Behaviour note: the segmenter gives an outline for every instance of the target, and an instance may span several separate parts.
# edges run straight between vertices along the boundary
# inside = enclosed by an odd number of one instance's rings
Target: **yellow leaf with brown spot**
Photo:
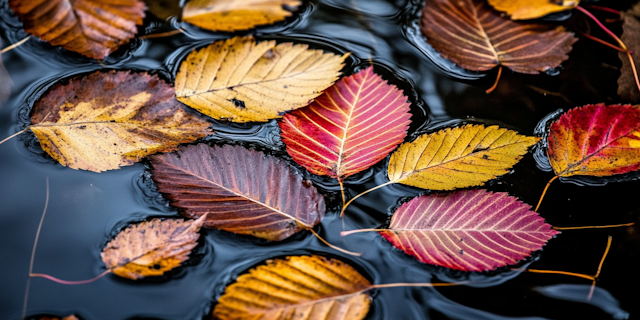
[[[102,259],[108,269],[113,273],[121,277],[136,280],[144,277],[159,276],[181,265],[182,262],[187,260],[192,249],[197,246],[198,232],[204,221],[206,215],[196,220],[169,219],[165,220],[156,219],[131,226],[121,232],[105,246],[101,254]]]
[[[274,41],[265,41],[258,43],[251,37],[237,37],[223,41],[218,41],[208,46],[191,52],[182,63],[176,78],[176,93],[178,100],[215,119],[230,120],[234,122],[262,122],[281,117],[288,111],[306,106],[339,78],[344,61],[348,55],[340,56],[320,50],[311,50],[305,44],[282,43],[278,44]]]
[[[372,284],[352,267],[339,260],[315,256],[290,256],[285,259],[268,260],[266,265],[261,265],[238,277],[236,282],[226,288],[225,292],[220,298],[213,312],[213,317],[220,320],[241,319],[252,319],[271,320],[279,319],[300,320],[307,319],[356,320],[363,319],[369,310],[370,298],[366,291],[372,288]]]
[[[581,0],[562,0],[558,1],[544,0],[488,0],[489,4],[499,11],[505,12],[510,15],[510,18],[514,20],[521,20],[534,19],[542,17],[552,13],[559,12],[576,8],[579,4]]]
[[[230,32],[250,29],[262,25],[266,25],[281,21],[292,15],[292,11],[297,9],[301,4],[301,0],[244,0],[240,1],[236,0],[191,0],[185,5],[182,15],[182,19],[186,22],[190,23],[202,28],[214,31],[226,31]]]
[[[388,171],[388,175],[391,183],[398,183],[431,190],[451,190],[482,185],[485,182],[507,173],[540,138],[519,135],[514,131],[496,126],[472,125],[466,125],[462,127],[444,129],[434,133],[422,135],[413,142],[402,144],[391,156]]]
[[[133,164],[151,153],[173,151],[179,144],[193,141],[212,133],[209,123],[176,100],[174,90],[170,85],[154,75],[124,71],[111,71],[107,73],[98,72],[82,77],[74,77],[66,84],[57,84],[35,103],[30,129],[35,133],[43,149],[52,157],[63,165],[75,169],[80,169],[98,172],[115,169]]]

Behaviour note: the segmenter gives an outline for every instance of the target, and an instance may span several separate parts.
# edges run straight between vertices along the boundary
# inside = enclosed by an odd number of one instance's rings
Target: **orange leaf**
[[[580,1],[581,0],[488,0],[488,3],[496,9],[496,10],[505,12],[510,15],[511,19],[516,20],[525,20],[539,18],[555,12],[559,12],[572,9],[577,7]]]

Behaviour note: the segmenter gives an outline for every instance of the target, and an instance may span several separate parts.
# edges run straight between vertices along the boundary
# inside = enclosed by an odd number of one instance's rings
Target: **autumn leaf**
[[[325,200],[309,182],[305,180],[283,161],[256,151],[237,146],[210,147],[203,144],[180,147],[177,153],[169,154],[162,154],[151,157],[152,169],[152,179],[157,183],[158,189],[171,201],[171,205],[184,210],[183,215],[191,217],[198,217],[208,213],[204,226],[276,241],[282,240],[303,229],[311,229],[325,216]]]
[[[65,84],[56,84],[35,103],[31,118],[32,124],[29,128],[35,133],[43,149],[52,157],[63,165],[71,168],[101,172],[133,164],[149,154],[174,150],[178,144],[192,141],[211,133],[208,122],[191,112],[174,98],[174,91],[171,86],[156,76],[143,73],[131,73],[127,71],[111,71],[106,73],[96,72],[86,76],[79,76],[72,78]]]
[[[36,0],[32,1],[16,0],[9,0],[9,5],[23,23],[26,32],[38,37],[54,46],[61,46],[67,50],[74,51],[93,59],[102,59],[137,35],[137,25],[141,25],[144,17],[145,4],[138,0],[125,1],[119,0]]]
[[[384,158],[402,142],[406,135],[411,116],[407,99],[395,86],[388,83],[373,71],[373,67],[369,67],[353,75],[343,78],[327,90],[308,107],[296,110],[284,116],[280,122],[281,136],[288,152],[294,160],[312,173],[319,175],[326,175],[341,181],[345,178],[370,167]]]
[[[306,44],[281,43],[276,45],[275,41],[265,41],[258,43],[251,37],[236,37],[223,41],[218,41],[204,48],[192,51],[182,63],[176,78],[176,94],[178,99],[193,108],[215,119],[225,119],[235,122],[262,122],[283,116],[285,112],[305,106],[337,80],[347,55],[341,57],[330,53],[324,53],[320,50],[310,50]]]
[[[363,319],[369,311],[370,297],[365,291],[371,288],[371,283],[352,267],[339,260],[317,256],[290,256],[285,259],[268,260],[266,265],[261,265],[238,277],[236,282],[227,287],[213,310],[213,317],[220,320],[243,319],[293,319],[297,320],[308,319],[354,320]]]
[[[192,249],[196,247],[199,236],[198,232],[204,220],[204,216],[197,220],[184,221],[180,219],[156,219],[131,226],[122,231],[106,245],[101,254],[102,259],[108,269],[118,276],[134,280],[151,276],[159,276],[181,265],[182,262],[186,261]]]
[[[640,91],[635,80],[634,70],[630,63],[628,54],[624,52],[619,52],[618,55],[622,63],[620,70],[621,74],[618,80],[618,88],[617,92],[621,99],[626,102],[635,103],[640,102]],[[621,16],[623,22],[622,26],[623,32],[620,40],[625,44],[628,50],[635,53],[640,52],[640,22],[638,18],[640,15],[640,4],[637,4],[634,8],[622,13]],[[634,61],[636,65],[640,65],[640,60],[637,53],[630,56]]]
[[[225,31],[230,32],[250,29],[262,25],[266,25],[281,21],[293,14],[290,12],[295,10],[301,5],[301,1],[297,0],[246,0],[242,1],[228,0],[191,0],[185,5],[182,15],[183,21],[190,23],[202,28],[214,31]]]
[[[580,0],[561,0],[557,1],[545,0],[488,0],[489,4],[499,11],[505,12],[514,20],[523,20],[534,19],[542,17],[552,13],[559,12],[576,8],[580,2]]]

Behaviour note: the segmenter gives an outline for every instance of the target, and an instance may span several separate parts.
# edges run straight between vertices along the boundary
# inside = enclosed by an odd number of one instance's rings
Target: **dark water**
[[[43,314],[63,316],[74,313],[84,319],[200,319],[208,314],[218,298],[237,275],[269,258],[311,253],[337,257],[351,264],[375,283],[473,280],[471,285],[445,288],[394,288],[375,291],[368,319],[624,319],[637,314],[640,282],[636,264],[640,255],[640,227],[592,230],[565,231],[519,266],[594,274],[610,234],[614,240],[592,300],[588,302],[589,280],[557,275],[528,274],[502,269],[487,273],[463,273],[423,264],[394,248],[374,232],[341,238],[337,182],[307,175],[327,198],[329,213],[316,230],[330,242],[364,254],[360,258],[344,255],[321,244],[313,235],[304,231],[278,244],[216,230],[203,230],[200,243],[184,266],[161,278],[132,281],[110,275],[87,285],[68,286],[37,278],[31,280],[27,317]],[[494,81],[495,71],[486,74],[466,71],[441,58],[421,39],[414,16],[419,1],[389,0],[323,0],[307,5],[300,14],[281,24],[257,30],[257,38],[301,42],[330,51],[355,53],[344,72],[351,73],[373,61],[376,71],[405,91],[413,103],[410,137],[448,125],[470,122],[496,123],[532,135],[539,121],[554,111],[596,102],[617,103],[616,84],[620,64],[615,51],[581,38],[562,67],[551,74],[532,76],[504,72],[498,89],[490,95],[483,93]],[[46,178],[49,182],[51,195],[32,270],[68,280],[89,279],[105,270],[98,254],[107,242],[126,225],[156,217],[178,217],[155,190],[144,162],[101,174],[63,168],[43,152],[33,134],[25,134],[0,146],[0,319],[20,319],[32,245],[45,202]],[[172,81],[182,59],[194,48],[231,35],[212,33],[186,26],[187,33],[167,38],[133,41],[100,64],[33,39],[2,57],[14,84],[10,99],[0,107],[0,139],[26,127],[33,102],[54,83],[68,77],[106,68],[150,71]],[[585,185],[585,181],[552,184],[539,213],[554,226],[604,225],[638,221],[640,181],[613,182],[603,186]],[[424,191],[402,186],[389,186],[360,198],[347,210],[346,229],[383,226],[397,206]],[[545,169],[543,156],[536,161],[530,153],[509,174],[485,186],[492,191],[506,191],[530,204],[535,204],[546,182],[554,175]],[[214,144],[238,143],[288,159],[275,122],[257,125],[230,125],[213,121],[217,133],[206,140]],[[385,181],[385,161],[347,180],[347,190],[352,196]],[[4,0],[0,4],[0,25],[3,43],[15,43],[26,36]],[[178,25],[175,18],[166,23],[149,16],[140,33],[164,32]],[[569,19],[571,25],[585,26],[580,16]],[[610,2],[619,9],[629,5],[630,1]],[[607,36],[592,27],[592,33],[602,39]]]

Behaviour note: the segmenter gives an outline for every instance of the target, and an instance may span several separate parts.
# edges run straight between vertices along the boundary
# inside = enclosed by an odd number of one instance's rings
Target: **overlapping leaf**
[[[400,183],[425,189],[436,190],[450,190],[481,185],[485,182],[507,173],[539,138],[524,136],[520,135],[513,131],[496,126],[472,125],[466,125],[462,127],[449,128],[421,136],[413,142],[402,144],[391,156],[388,171],[388,176],[391,183]]]
[[[184,221],[180,219],[169,219],[165,220],[157,219],[131,226],[121,232],[105,246],[101,254],[102,259],[108,269],[113,273],[119,276],[135,280],[145,277],[162,275],[166,272],[179,266],[182,262],[186,261],[192,249],[196,247],[199,236],[198,232],[203,223],[204,217],[197,220]]]
[[[342,180],[346,177],[366,169],[383,159],[403,141],[410,122],[409,104],[406,97],[394,86],[389,84],[373,71],[372,66],[351,76],[343,78],[327,90],[308,107],[294,111],[286,115],[279,123],[282,133],[282,140],[286,144],[288,152],[296,162],[314,174],[325,175]]]
[[[572,9],[578,6],[581,0],[560,0],[556,1],[544,0],[488,0],[489,4],[499,11],[506,12],[513,20],[521,20],[534,19],[542,17],[552,13],[559,12]]]
[[[525,23],[513,21],[493,10],[482,0],[427,0],[422,13],[421,29],[428,42],[445,57],[466,69],[480,71],[488,70],[501,65],[519,73],[534,74],[559,66],[562,61],[569,59],[567,55],[576,39],[571,32],[566,32],[564,27],[538,23]]]
[[[210,124],[174,99],[174,88],[156,76],[143,73],[131,73],[127,71],[111,71],[107,73],[98,72],[82,77],[74,77],[66,84],[57,84],[37,101],[32,112],[32,124],[30,128],[38,138],[43,149],[52,157],[63,165],[75,169],[80,169],[98,172],[133,164],[149,154],[174,150],[178,144],[193,141],[212,132],[209,128]]]
[[[422,262],[465,271],[486,271],[515,263],[527,257],[534,251],[540,250],[548,240],[558,233],[527,205],[504,193],[493,193],[482,190],[465,190],[455,192],[446,196],[434,195],[418,197],[400,206],[392,218],[389,228],[379,233],[398,248],[415,257]]]
[[[127,42],[137,34],[137,25],[141,25],[144,17],[145,4],[138,0],[125,1],[119,0],[35,0],[31,1],[17,0],[10,0],[9,5],[23,23],[25,31],[55,46],[61,46],[65,49],[79,53],[91,58],[102,59],[114,51],[121,45]]]
[[[564,114],[550,126],[548,140],[548,154],[550,162],[557,176],[566,177],[577,175],[604,176],[626,173],[640,169],[640,107],[628,105],[613,105],[595,104],[572,109]]]
[[[363,319],[369,310],[370,300],[369,295],[364,292],[372,287],[370,282],[350,266],[339,260],[316,256],[290,256],[285,259],[268,260],[266,265],[261,265],[238,277],[236,282],[226,288],[213,311],[214,318],[223,320],[240,319],[285,319],[296,320],[313,319],[354,320]]]
[[[282,240],[303,229],[311,229],[325,216],[325,200],[309,182],[305,180],[284,162],[262,153],[237,146],[210,147],[203,144],[181,147],[177,153],[152,156],[152,179],[157,182],[158,189],[170,199],[172,205],[184,210],[183,214],[192,217],[208,214],[204,227],[215,228],[242,234],[246,234],[274,241]]]
[[[190,0],[184,8],[182,16],[184,21],[195,25],[202,28],[214,31],[226,31],[230,32],[250,29],[257,26],[271,24],[283,20],[293,14],[291,12],[301,5],[301,0],[245,0],[241,1],[231,0]]]
[[[283,116],[285,112],[308,105],[315,98],[338,79],[346,55],[341,57],[331,53],[325,53],[321,50],[310,50],[307,45],[288,43],[281,43],[276,45],[275,41],[265,41],[258,43],[251,37],[237,37],[223,41],[217,41],[207,47],[191,52],[182,64],[176,78],[176,93],[179,100],[199,111],[216,119],[226,119],[237,122],[265,121]]]

